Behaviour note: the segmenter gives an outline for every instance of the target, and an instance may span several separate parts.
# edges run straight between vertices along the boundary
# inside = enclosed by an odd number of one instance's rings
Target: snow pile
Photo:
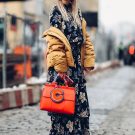
[[[15,85],[11,88],[6,88],[0,89],[0,92],[7,91],[5,92],[18,90],[23,90],[28,88],[26,84],[21,84],[18,86]]]
[[[44,72],[40,77],[41,78],[33,77],[27,80],[26,84],[29,85],[37,85],[44,84],[46,82],[47,78],[47,73]]]

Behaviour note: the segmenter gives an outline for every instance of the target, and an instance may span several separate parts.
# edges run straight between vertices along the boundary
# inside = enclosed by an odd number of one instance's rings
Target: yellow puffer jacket
[[[49,67],[54,67],[54,69],[58,72],[66,72],[68,70],[68,66],[75,67],[74,61],[70,44],[66,37],[59,29],[54,27],[50,27],[48,30],[43,33],[43,39],[44,37],[46,41],[48,46],[47,49],[47,69],[51,68]],[[83,18],[82,24],[82,28],[83,34],[85,41],[82,46],[81,49],[81,63],[83,67],[94,67],[95,61],[95,56],[94,47],[90,40],[89,36],[86,31],[86,22]]]

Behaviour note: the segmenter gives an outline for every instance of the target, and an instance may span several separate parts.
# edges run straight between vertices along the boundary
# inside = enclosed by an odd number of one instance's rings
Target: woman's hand
[[[93,67],[84,67],[84,71],[87,73],[88,73],[95,68]]]
[[[65,72],[58,72],[58,73],[61,78],[65,78],[66,74]]]

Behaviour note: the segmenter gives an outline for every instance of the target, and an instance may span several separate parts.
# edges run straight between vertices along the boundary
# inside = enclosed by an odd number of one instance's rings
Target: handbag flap
[[[75,100],[75,88],[73,87],[63,86],[60,86],[56,87],[57,88],[62,89],[64,92],[64,100],[76,101]],[[55,88],[55,86],[50,84],[45,84],[44,88],[43,89],[42,96],[48,98],[50,98],[51,94],[50,94],[53,89],[55,89]]]

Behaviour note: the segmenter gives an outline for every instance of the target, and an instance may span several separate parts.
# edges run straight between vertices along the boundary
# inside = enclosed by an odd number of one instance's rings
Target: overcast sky
[[[111,28],[117,24],[121,22],[131,22],[135,24],[135,0],[99,0],[100,4],[99,9],[100,7],[100,21],[101,21],[103,25],[105,25],[106,28]]]

